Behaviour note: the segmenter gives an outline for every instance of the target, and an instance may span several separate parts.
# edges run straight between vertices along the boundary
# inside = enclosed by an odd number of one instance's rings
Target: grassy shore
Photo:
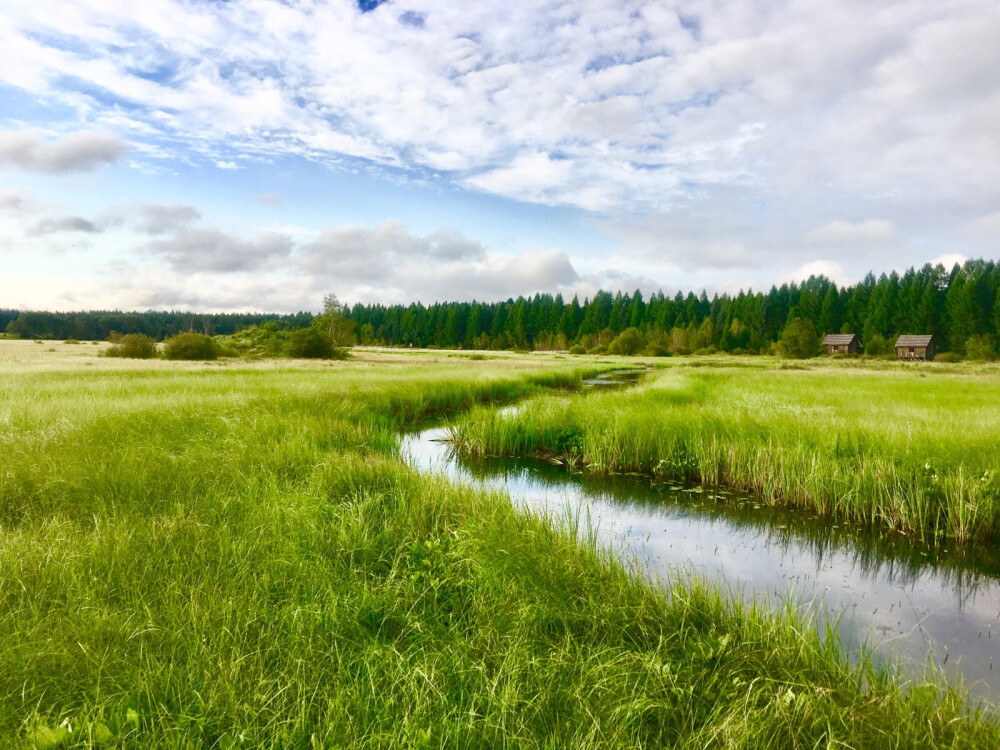
[[[1000,383],[996,367],[873,364],[825,361],[791,369],[777,361],[727,359],[712,363],[692,360],[652,373],[641,388],[580,399],[554,396],[535,400],[530,408],[508,416],[481,409],[461,424],[454,435],[461,449],[474,454],[513,455],[554,452],[568,462],[605,472],[631,471],[740,488],[771,504],[808,508],[833,517],[881,528],[892,528],[930,540],[946,537],[965,544],[995,541],[1000,535]]]
[[[533,357],[475,361],[459,356],[367,355],[331,366],[154,363],[136,365],[60,353],[0,360],[0,741],[2,747],[281,748],[384,747],[986,747],[1000,744],[997,720],[969,710],[955,691],[931,683],[908,690],[866,663],[850,667],[833,642],[822,644],[810,627],[790,616],[745,610],[695,582],[679,580],[669,595],[651,589],[559,524],[519,513],[502,496],[484,495],[412,471],[397,457],[397,431],[426,419],[576,381],[580,361]]]

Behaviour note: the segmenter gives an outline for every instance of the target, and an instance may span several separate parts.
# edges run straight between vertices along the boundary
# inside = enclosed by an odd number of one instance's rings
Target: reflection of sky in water
[[[537,512],[565,517],[567,509],[578,514],[584,527],[588,520],[599,541],[617,550],[623,560],[633,560],[653,579],[666,579],[679,571],[693,572],[705,580],[722,581],[746,600],[762,597],[773,603],[783,602],[787,594],[814,613],[841,617],[840,632],[844,644],[854,651],[866,639],[877,655],[892,656],[918,676],[930,660],[953,676],[961,674],[975,697],[1000,702],[1000,657],[994,666],[994,652],[1000,653],[1000,586],[994,577],[932,564],[927,555],[914,550],[857,549],[844,529],[829,525],[808,527],[788,513],[774,521],[774,512],[745,503],[742,515],[688,488],[650,490],[648,480],[595,482],[541,462],[456,459],[441,440],[447,437],[447,428],[436,428],[405,438],[402,450],[416,468],[441,473],[455,480],[507,491],[513,500]]]

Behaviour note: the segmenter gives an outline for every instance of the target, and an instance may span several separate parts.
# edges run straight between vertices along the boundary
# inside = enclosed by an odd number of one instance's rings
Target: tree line
[[[965,356],[971,344],[977,352],[993,351],[1000,338],[1000,265],[980,258],[950,268],[929,265],[875,277],[871,272],[857,284],[841,287],[821,275],[771,288],[766,292],[742,291],[735,295],[655,294],[598,292],[591,298],[566,300],[560,295],[541,294],[498,302],[454,302],[404,305],[358,304],[344,310],[359,344],[373,345],[481,349],[521,349],[676,354],[715,350],[736,353],[764,353],[773,351],[792,321],[807,321],[817,333],[858,333],[869,354],[889,352],[896,336],[903,333],[935,334],[939,349]],[[114,334],[140,333],[161,340],[189,330],[218,336],[265,325],[271,331],[309,328],[315,317],[306,311],[288,315],[255,313],[203,314],[155,311],[143,312],[102,311],[61,313],[0,310],[0,329],[16,337],[38,339],[105,339]]]
[[[949,268],[929,265],[899,273],[868,275],[857,284],[840,287],[823,276],[814,276],[803,282],[773,286],[766,292],[742,291],[735,295],[677,294],[671,298],[660,291],[646,299],[638,290],[630,295],[600,291],[591,298],[564,300],[561,295],[538,294],[494,303],[468,302],[398,305],[354,305],[349,312],[361,344],[448,348],[613,351],[620,353],[681,354],[715,349],[735,353],[773,352],[783,332],[795,318],[810,322],[817,333],[858,333],[870,354],[891,352],[895,337],[904,333],[935,334],[939,349],[964,355],[970,342],[992,346],[1000,339],[1000,265],[980,258]]]
[[[115,335],[141,334],[159,340],[173,337],[180,333],[195,332],[210,335],[228,335],[252,326],[272,323],[280,330],[305,328],[311,324],[314,316],[307,312],[284,315],[268,313],[238,313],[204,314],[168,311],[127,312],[117,311],[54,312],[0,309],[0,330],[16,337],[28,339],[53,339],[104,340]]]

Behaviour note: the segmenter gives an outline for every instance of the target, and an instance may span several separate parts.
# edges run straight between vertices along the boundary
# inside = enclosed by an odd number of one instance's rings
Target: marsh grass
[[[822,642],[811,625],[793,616],[742,610],[715,590],[678,580],[669,596],[644,584],[561,521],[519,514],[503,496],[478,492],[416,473],[397,458],[399,428],[423,419],[580,380],[580,370],[543,363],[452,363],[374,357],[323,368],[226,369],[160,363],[159,368],[55,369],[5,375],[0,448],[0,733],[3,747],[282,748],[373,747],[986,747],[1000,742],[996,721],[963,705],[959,692],[936,681],[905,690],[886,671],[848,665],[833,639]]]
[[[546,396],[512,416],[479,409],[454,430],[460,450],[483,455],[558,454],[563,460],[600,472],[635,472],[744,489],[768,504],[807,508],[835,518],[916,535],[925,540],[952,539],[964,544],[984,543],[1000,538],[1000,399],[1000,382],[990,373],[889,369],[879,372],[854,369],[748,370],[718,366],[707,368],[678,367],[660,371],[634,391],[590,395],[586,399]]]

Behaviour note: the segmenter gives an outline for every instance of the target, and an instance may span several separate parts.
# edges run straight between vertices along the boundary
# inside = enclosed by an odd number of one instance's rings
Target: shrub
[[[962,361],[963,357],[959,354],[955,352],[943,352],[935,356],[935,361],[943,363],[954,363]]]
[[[294,358],[328,359],[334,357],[334,349],[328,337],[315,327],[310,327],[292,331],[289,337],[288,355]]]
[[[799,359],[811,358],[819,352],[819,338],[814,325],[810,320],[794,316],[785,328],[778,343],[779,349],[784,357]]]
[[[179,334],[167,340],[164,346],[164,356],[171,360],[213,360],[219,357],[219,347],[217,343],[212,337],[199,333],[190,332]]]
[[[574,355],[582,355],[587,353],[587,348],[580,344],[576,344],[569,348],[569,354]]]
[[[69,338],[64,341],[64,344],[71,345],[78,345],[80,344],[79,340],[78,340],[74,338]]]
[[[645,342],[641,333],[634,327],[629,327],[612,341],[608,346],[608,353],[618,355],[631,356],[636,354],[644,348]]]
[[[966,352],[968,359],[979,361],[990,361],[995,359],[996,352],[992,338],[986,334],[970,337],[966,344]]]
[[[651,356],[670,356],[671,352],[669,337],[663,331],[654,331],[647,336],[645,354]]]
[[[864,353],[872,357],[878,357],[895,353],[894,347],[887,338],[879,334],[873,334],[867,338],[865,346]]]
[[[117,338],[110,348],[106,350],[105,356],[124,358],[149,359],[156,355],[157,349],[155,339],[144,334],[129,334]]]

